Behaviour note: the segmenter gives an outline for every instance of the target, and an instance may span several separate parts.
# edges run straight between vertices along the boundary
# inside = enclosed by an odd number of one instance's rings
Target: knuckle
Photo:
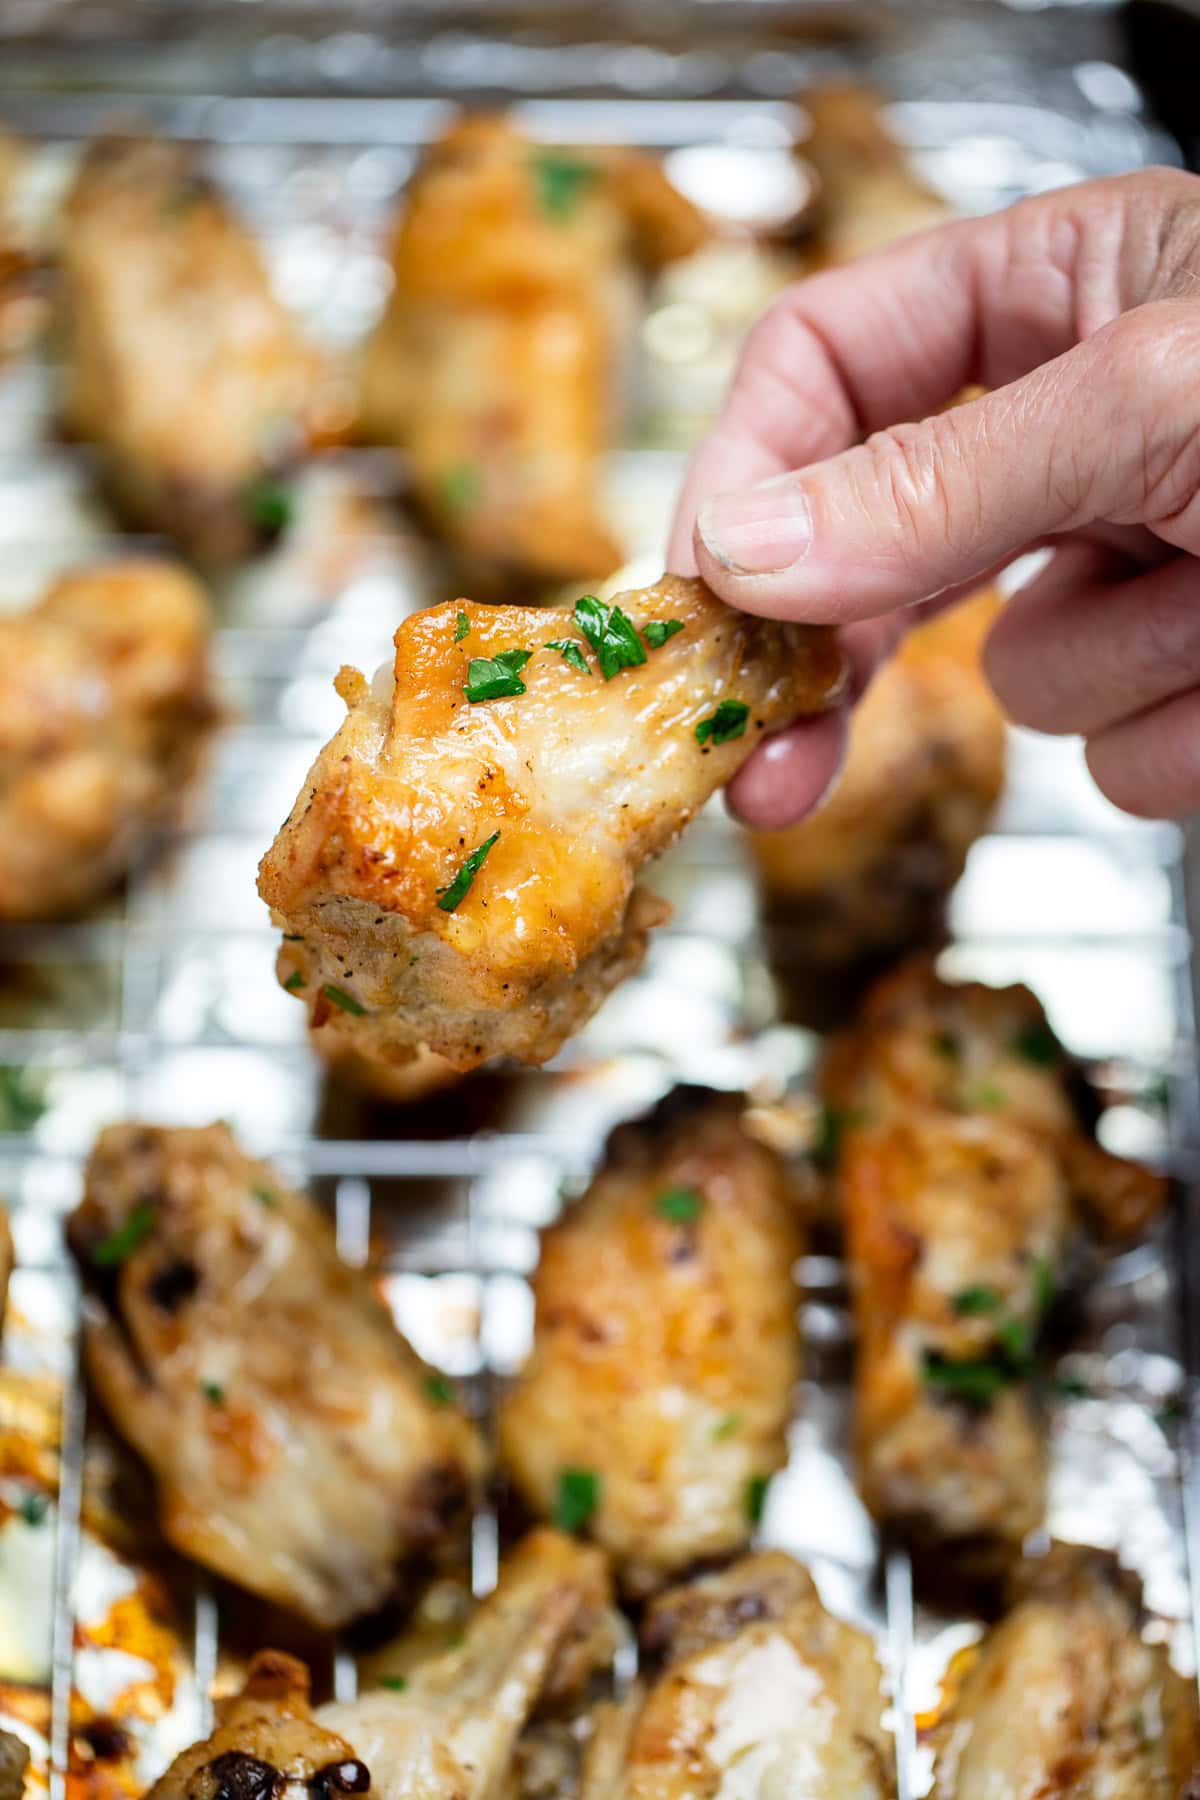
[[[884,507],[894,521],[895,541],[891,547],[906,561],[924,564],[928,558],[954,552],[956,527],[963,515],[963,499],[954,492],[956,485],[946,447],[949,414],[942,418],[892,426],[872,434],[863,445],[872,493],[868,499]]]
[[[1192,500],[1200,486],[1200,301],[1163,300],[1136,307],[1098,335],[1094,348],[1098,358],[1097,379],[1108,386],[1110,425],[1132,452],[1118,459],[1131,473],[1131,491],[1113,515],[1121,521],[1152,522],[1174,516]]]

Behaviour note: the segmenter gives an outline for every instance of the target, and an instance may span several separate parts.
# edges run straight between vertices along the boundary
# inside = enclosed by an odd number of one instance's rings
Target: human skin
[[[984,649],[985,671],[1011,719],[1044,732],[1083,735],[1093,778],[1115,805],[1143,817],[1178,817],[1200,806],[1200,177],[1160,168],[1044,194],[984,218],[954,222],[792,287],[772,305],[750,335],[719,420],[690,463],[668,551],[672,570],[699,573],[727,603],[767,617],[844,625],[860,689],[909,621],[969,590],[1027,550],[1052,546],[1051,561],[1008,602]],[[792,823],[813,808],[836,774],[844,742],[844,716],[801,722],[765,742],[730,785],[731,807],[746,823],[766,829]],[[939,412],[962,388],[978,384],[985,395]]]

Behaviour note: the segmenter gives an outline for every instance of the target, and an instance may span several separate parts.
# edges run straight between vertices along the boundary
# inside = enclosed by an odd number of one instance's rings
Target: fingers
[[[1113,803],[1128,813],[1152,819],[1180,818],[1200,808],[1200,689],[1194,688],[1132,718],[1128,718],[1089,739],[1086,752],[1088,765],[1098,786]]]
[[[726,792],[730,810],[746,825],[756,829],[774,829],[794,823],[814,809],[833,785],[844,759],[846,742],[846,715],[842,710],[813,719],[802,719],[783,731],[769,736],[737,773]]]

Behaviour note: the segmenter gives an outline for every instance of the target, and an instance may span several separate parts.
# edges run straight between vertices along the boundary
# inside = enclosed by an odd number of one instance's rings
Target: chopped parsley
[[[264,532],[275,533],[283,531],[291,522],[294,512],[293,496],[287,486],[275,479],[264,477],[251,483],[243,490],[242,504],[245,515],[253,525]]]
[[[557,651],[565,662],[586,676],[590,676],[590,671],[583,648],[577,640],[571,639],[548,640],[544,647]]]
[[[733,1411],[724,1415],[712,1429],[712,1439],[716,1441],[723,1441],[734,1435],[744,1421],[744,1414],[740,1411]]]
[[[384,1675],[379,1678],[379,1686],[384,1689],[398,1693],[406,1691],[408,1685],[407,1678],[399,1675]]]
[[[293,970],[283,984],[286,991],[297,992],[305,986],[304,977],[300,970]]]
[[[749,713],[749,705],[739,700],[727,699],[720,702],[715,712],[696,724],[695,736],[698,743],[704,745],[710,742],[714,745],[721,745],[739,738],[744,734]]]
[[[684,629],[684,621],[677,619],[670,619],[663,621],[650,621],[643,627],[643,635],[650,648],[659,648],[673,636]]]
[[[995,1339],[1015,1373],[1022,1374],[1028,1373],[1032,1360],[1035,1332],[1035,1327],[1029,1320],[1013,1317],[1001,1321],[995,1328]]]
[[[673,1187],[659,1192],[654,1199],[655,1210],[664,1218],[674,1224],[686,1224],[695,1222],[699,1217],[703,1208],[703,1197],[693,1189],[682,1187]]]
[[[747,1516],[751,1524],[756,1527],[760,1524],[764,1513],[769,1477],[761,1473],[751,1477],[747,1484],[745,1495],[745,1507]]]
[[[964,1102],[968,1107],[983,1110],[990,1110],[1004,1106],[1007,1102],[1007,1097],[1003,1090],[991,1082],[983,1081],[970,1088],[964,1095]]]
[[[265,1185],[257,1184],[252,1187],[251,1193],[254,1199],[267,1210],[272,1210],[276,1207],[277,1201],[275,1193]]]
[[[468,462],[448,468],[442,475],[438,483],[441,497],[445,506],[454,511],[464,511],[479,503],[482,496],[482,480],[478,470]]]
[[[576,624],[596,654],[603,679],[610,680],[624,668],[640,666],[647,661],[646,652],[631,620],[618,606],[606,606],[594,596],[585,595],[575,603],[574,616]]]
[[[500,834],[498,830],[467,857],[452,881],[447,887],[436,890],[441,897],[436,901],[439,909],[449,913],[454,911],[468,893],[485,858],[498,840]]]
[[[335,985],[327,983],[322,986],[322,993],[325,998],[340,1009],[353,1016],[360,1017],[365,1016],[366,1008],[353,996]]]
[[[598,1473],[588,1469],[568,1467],[559,1472],[556,1502],[553,1522],[558,1529],[571,1534],[577,1533],[589,1522],[600,1503],[602,1491],[602,1479]]]
[[[1012,1049],[1022,1058],[1033,1065],[1043,1067],[1051,1065],[1057,1061],[1059,1054],[1059,1044],[1052,1030],[1043,1018],[1026,1025],[1013,1040]]]
[[[870,1113],[864,1108],[841,1109],[827,1104],[821,1109],[815,1137],[809,1152],[813,1164],[822,1172],[831,1173],[837,1164],[844,1135],[847,1130],[864,1126],[869,1123]]]
[[[460,642],[467,636],[471,628],[469,616],[460,610],[456,617],[455,635],[454,642]]]
[[[1063,1398],[1072,1399],[1090,1399],[1092,1391],[1088,1383],[1077,1375],[1067,1373],[1055,1375],[1052,1385],[1056,1394]]]
[[[26,1525],[35,1528],[43,1523],[49,1508],[49,1502],[46,1496],[36,1492],[25,1495],[19,1502],[16,1510]]]
[[[207,1382],[203,1384],[202,1390],[204,1397],[208,1403],[214,1406],[220,1406],[224,1404],[226,1397],[226,1391],[221,1384],[214,1382]]]
[[[536,150],[532,155],[531,164],[538,204],[546,216],[558,223],[567,222],[573,215],[583,195],[597,180],[598,170],[592,165],[555,150]]]
[[[115,1267],[121,1265],[151,1232],[155,1222],[155,1207],[149,1202],[140,1202],[134,1207],[121,1225],[95,1247],[92,1253],[92,1262],[101,1267]]]
[[[1045,1314],[1053,1303],[1056,1290],[1056,1279],[1054,1266],[1048,1258],[1040,1256],[1035,1259],[1033,1271],[1033,1289],[1034,1307],[1039,1316]]]
[[[448,1378],[439,1373],[433,1373],[427,1377],[424,1383],[424,1391],[426,1396],[434,1406],[443,1407],[451,1405],[455,1397],[453,1385]]]
[[[33,1077],[27,1067],[20,1065],[0,1066],[0,1131],[9,1132],[27,1131],[39,1120],[48,1107],[43,1084]]]
[[[960,1041],[954,1033],[947,1031],[940,1031],[933,1036],[932,1043],[933,1050],[940,1056],[948,1060],[956,1060],[962,1051]]]
[[[973,1286],[962,1290],[954,1296],[953,1303],[954,1311],[960,1316],[978,1316],[994,1313],[1000,1309],[1001,1301],[995,1290],[986,1286]]]
[[[468,678],[463,690],[469,702],[476,703],[504,697],[517,697],[528,691],[520,676],[520,672],[531,658],[532,652],[524,649],[501,651],[491,658],[471,658],[468,667]]]
[[[940,1390],[948,1396],[976,1407],[989,1407],[997,1396],[1020,1378],[1021,1372],[1005,1359],[997,1356],[966,1360],[954,1360],[935,1352],[927,1352],[922,1371],[926,1385]]]

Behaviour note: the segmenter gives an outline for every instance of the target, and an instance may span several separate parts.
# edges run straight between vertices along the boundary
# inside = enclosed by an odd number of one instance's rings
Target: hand
[[[1159,169],[1062,190],[985,218],[953,223],[788,289],[751,333],[719,422],[693,459],[677,513],[668,564],[676,572],[698,571],[729,604],[766,616],[843,624],[860,686],[922,603],[945,604],[1035,546],[1054,545],[1050,564],[1009,602],[986,644],[985,671],[1011,719],[1046,732],[1084,734],[1092,776],[1116,805],[1146,817],[1178,816],[1200,805],[1200,177]],[[844,724],[806,720],[766,742],[735,779],[730,802],[748,824],[789,824],[814,806],[837,769]],[[969,383],[988,388],[986,396],[926,418]]]

